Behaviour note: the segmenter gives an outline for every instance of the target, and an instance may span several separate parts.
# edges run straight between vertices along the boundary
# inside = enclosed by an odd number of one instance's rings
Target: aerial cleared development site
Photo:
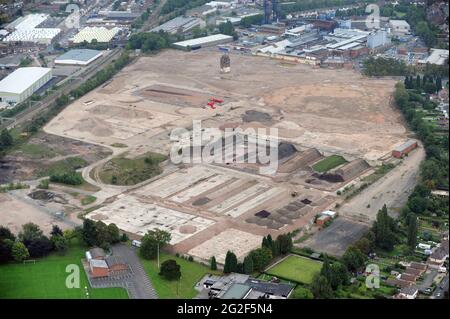
[[[302,299],[448,299],[449,164],[448,1],[278,0],[153,0],[15,1],[1,0],[0,5],[0,299],[183,299],[176,313],[214,314],[207,300],[253,300],[259,307],[246,307],[241,313],[272,313],[272,303],[278,307]],[[196,299],[197,308],[190,308],[188,299]]]

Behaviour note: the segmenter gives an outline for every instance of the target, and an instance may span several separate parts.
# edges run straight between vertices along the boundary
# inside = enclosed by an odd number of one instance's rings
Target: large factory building
[[[16,104],[22,102],[44,85],[52,78],[52,69],[39,67],[25,67],[23,68],[19,68],[5,78],[0,83],[0,102],[6,102],[12,104]]]

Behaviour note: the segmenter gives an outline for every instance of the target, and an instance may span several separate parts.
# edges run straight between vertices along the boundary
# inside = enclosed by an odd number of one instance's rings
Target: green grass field
[[[89,286],[85,272],[81,264],[81,259],[84,255],[85,249],[74,241],[65,255],[53,254],[45,258],[37,259],[35,264],[29,263],[25,264],[19,263],[0,265],[0,299],[25,299],[86,299],[84,287]],[[127,299],[128,295],[125,289],[119,288],[100,288],[94,289],[89,287],[88,289],[91,299]],[[77,264],[80,268],[80,288],[68,289],[65,284],[67,275],[65,267],[70,264]]]
[[[322,264],[321,262],[298,256],[290,255],[284,259],[284,260],[267,270],[266,274],[278,277],[287,280],[299,283],[309,284],[312,282],[313,276],[321,270]]]
[[[102,182],[109,184],[126,185],[134,185],[158,175],[162,173],[162,170],[159,164],[168,158],[164,155],[150,152],[139,157],[132,159],[122,156],[118,156],[107,162],[99,172],[99,176]]]
[[[193,299],[198,293],[194,288],[195,284],[206,274],[218,274],[221,272],[215,271],[211,271],[209,267],[196,262],[191,262],[181,258],[168,254],[162,253],[160,257],[161,264],[164,260],[173,259],[181,266],[181,272],[182,276],[179,282],[177,281],[168,281],[159,276],[159,271],[156,260],[147,260],[141,259],[145,269],[160,299]]]
[[[315,171],[322,173],[326,172],[342,164],[344,164],[348,162],[342,157],[338,155],[332,155],[330,156],[325,158],[312,166]]]

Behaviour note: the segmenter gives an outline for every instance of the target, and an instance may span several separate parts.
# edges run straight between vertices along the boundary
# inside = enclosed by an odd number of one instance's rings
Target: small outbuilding
[[[413,150],[418,147],[418,143],[416,140],[412,139],[409,140],[397,147],[392,151],[392,156],[396,158],[402,158]]]

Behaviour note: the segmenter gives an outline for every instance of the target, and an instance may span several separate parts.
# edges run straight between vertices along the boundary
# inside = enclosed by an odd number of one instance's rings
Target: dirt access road
[[[414,188],[418,180],[420,163],[425,159],[425,149],[421,146],[415,150],[407,157],[394,169],[387,174],[382,178],[370,186],[361,193],[353,198],[348,202],[341,206],[339,210],[339,214],[364,222],[373,222],[376,218],[377,212],[386,204],[391,214],[395,215],[398,208],[401,208],[406,202],[408,197]]]

